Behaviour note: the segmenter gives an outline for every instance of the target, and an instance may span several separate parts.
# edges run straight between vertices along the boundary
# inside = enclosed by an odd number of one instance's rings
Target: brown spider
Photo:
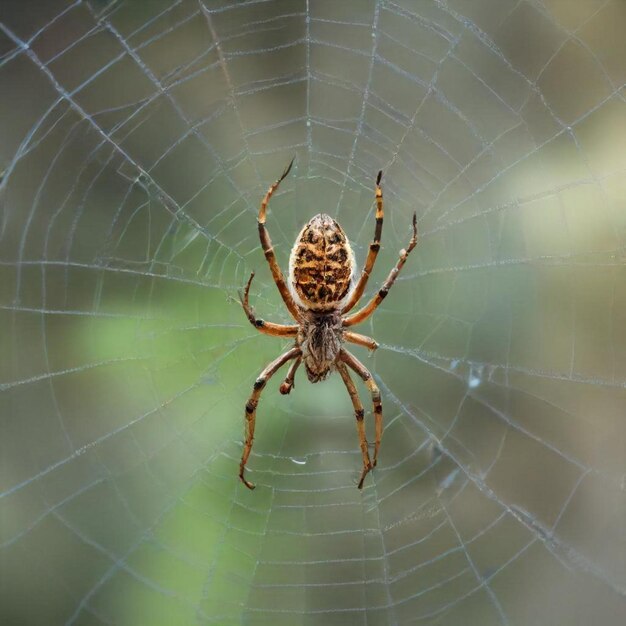
[[[268,380],[287,362],[293,362],[280,389],[281,394],[290,394],[297,368],[303,362],[310,382],[315,383],[325,379],[334,368],[339,372],[353,403],[364,467],[357,487],[361,490],[366,475],[376,464],[383,429],[380,391],[366,367],[343,347],[344,342],[356,344],[375,350],[379,345],[371,338],[345,329],[366,320],[384,299],[417,242],[416,214],[412,217],[413,234],[406,250],[401,250],[399,259],[380,289],[368,304],[350,316],[346,316],[362,296],[379,251],[383,220],[383,199],[380,185],[382,170],[376,178],[376,223],[373,241],[370,245],[364,268],[356,285],[352,286],[355,263],[351,246],[341,226],[332,218],[324,214],[315,215],[302,229],[291,252],[289,264],[289,288],[277,263],[270,238],[265,226],[267,206],[271,197],[292,168],[293,158],[282,175],[269,189],[261,204],[258,220],[260,241],[277,287],[288,310],[297,323],[293,325],[280,325],[256,318],[249,302],[249,292],[254,273],[249,277],[241,302],[249,321],[258,331],[269,335],[295,338],[295,345],[268,365],[255,381],[252,393],[245,407],[245,441],[239,472],[240,479],[250,490],[255,488],[244,476],[245,467],[251,452],[255,427],[256,410],[260,396]],[[364,424],[364,410],[348,368],[360,376],[371,393],[375,420],[375,441],[373,463],[370,459]]]

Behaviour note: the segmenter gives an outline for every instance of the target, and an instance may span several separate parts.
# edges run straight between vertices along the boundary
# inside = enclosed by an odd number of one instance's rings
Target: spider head
[[[349,293],[354,273],[354,256],[346,234],[336,220],[325,214],[318,214],[303,227],[292,249],[289,264],[290,287],[295,300],[305,309],[324,311],[337,309]]]

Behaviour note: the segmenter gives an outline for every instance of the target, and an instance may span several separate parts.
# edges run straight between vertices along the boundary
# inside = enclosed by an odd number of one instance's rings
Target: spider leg
[[[380,183],[382,176],[382,171],[379,171],[376,181],[376,190],[375,190],[377,209],[376,210],[376,223],[374,237],[369,249],[367,257],[360,277],[348,301],[343,308],[342,313],[346,313],[353,308],[362,296],[375,263],[380,247],[380,243],[382,232],[384,214],[383,207],[383,198]]]
[[[261,373],[254,383],[253,391],[245,407],[245,414],[246,422],[244,447],[240,464],[239,475],[240,480],[250,489],[254,489],[255,485],[246,480],[244,476],[245,467],[251,452],[254,436],[256,413],[256,409],[262,392],[267,382],[276,371],[288,361],[301,355],[301,351],[299,347],[294,347],[280,356],[269,364]]]
[[[301,363],[301,359],[299,356],[292,364],[284,381],[280,386],[279,390],[281,394],[286,395],[290,393],[291,389],[295,387],[294,380],[296,371]]]
[[[298,325],[284,325],[272,323],[255,317],[254,310],[249,303],[249,292],[251,283],[255,275],[253,271],[244,289],[244,294],[239,293],[241,304],[251,324],[260,332],[268,335],[288,337],[295,337],[298,332]]]
[[[342,349],[339,354],[339,359],[359,375],[364,382],[371,394],[372,398],[375,421],[375,444],[373,462],[373,468],[377,463],[377,458],[383,431],[383,422],[382,407],[380,391],[371,374],[368,370],[356,357],[346,350]]]
[[[386,296],[396,279],[400,271],[406,262],[409,254],[415,247],[417,243],[417,230],[416,215],[414,212],[412,224],[413,228],[413,233],[407,248],[400,251],[399,259],[396,265],[391,271],[384,283],[382,287],[370,302],[354,314],[344,319],[343,324],[344,327],[351,326],[365,321],[377,308]]]
[[[298,308],[289,291],[281,270],[277,262],[269,234],[265,226],[266,216],[266,209],[272,195],[278,188],[283,179],[287,176],[293,164],[294,157],[278,180],[270,186],[261,204],[258,219],[258,227],[261,244],[272,273],[273,278],[276,285],[286,306],[293,318],[297,320],[300,316]]]
[[[343,334],[344,339],[348,342],[363,346],[367,348],[372,351],[377,349],[379,345],[375,340],[367,336],[356,333],[349,331],[344,331]]]
[[[342,378],[352,401],[355,413],[357,430],[363,459],[363,468],[357,488],[362,489],[364,480],[369,471],[374,467],[369,457],[368,444],[366,437],[364,422],[364,409],[355,386],[344,363],[337,362],[336,367]]]

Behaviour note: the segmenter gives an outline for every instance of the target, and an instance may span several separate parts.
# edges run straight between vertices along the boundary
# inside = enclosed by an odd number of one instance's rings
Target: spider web
[[[625,107],[626,9],[620,0],[532,0],[330,2],[319,0],[222,2],[218,1],[5,1],[0,13],[1,144],[0,285],[1,352],[0,616],[5,624],[622,624],[626,616],[626,436]],[[379,467],[356,489],[361,462],[351,404],[338,376],[312,387],[299,375],[292,395],[279,397],[280,373],[269,384],[260,405],[249,476],[259,487],[252,493],[237,482],[245,400],[260,369],[289,344],[254,332],[233,296],[256,269],[251,296],[259,316],[279,322],[289,321],[260,249],[255,222],[259,201],[294,153],[297,165],[271,202],[268,224],[282,268],[299,227],[314,213],[329,212],[344,225],[362,265],[373,230],[373,182],[382,168],[386,208],[383,247],[366,295],[374,293],[410,236],[411,213],[417,211],[421,240],[388,298],[361,330],[381,342],[375,356],[355,347],[384,393],[385,431]]]

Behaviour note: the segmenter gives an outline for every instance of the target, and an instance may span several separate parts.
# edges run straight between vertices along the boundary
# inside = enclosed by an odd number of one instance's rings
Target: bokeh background
[[[621,0],[394,0],[366,1],[292,0],[229,2],[213,0],[3,0],[0,9],[0,615],[1,624],[229,625],[616,624],[626,623],[626,4]],[[300,372],[291,397],[279,396],[280,374],[268,385],[260,405],[250,473],[258,488],[250,493],[237,481],[245,401],[258,372],[288,345],[251,329],[235,297],[253,268],[257,273],[251,296],[259,315],[278,322],[289,321],[259,247],[255,219],[261,197],[295,153],[297,164],[272,201],[267,222],[283,267],[300,226],[318,211],[335,216],[349,234],[361,264],[373,232],[373,182],[383,168],[386,211],[382,249],[367,294],[374,293],[410,236],[410,216],[417,211],[421,241],[377,315],[360,328],[382,344],[374,356],[355,348],[382,388],[386,427],[379,466],[356,490],[361,460],[350,401],[338,376],[312,387]]]

